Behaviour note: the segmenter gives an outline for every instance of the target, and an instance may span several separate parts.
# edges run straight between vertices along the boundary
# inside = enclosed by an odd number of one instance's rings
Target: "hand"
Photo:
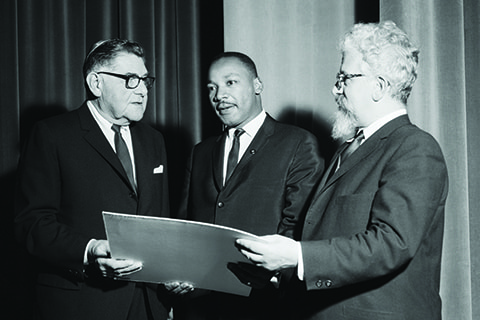
[[[111,258],[111,254],[109,244],[107,240],[93,240],[88,249],[88,261],[94,261],[102,276],[111,278],[115,279],[119,278],[123,278],[141,270],[142,268],[142,263],[137,261],[126,259],[115,259]]]
[[[237,239],[236,244],[242,254],[253,263],[257,266],[260,266],[271,271],[276,271],[289,268],[296,267],[298,263],[298,251],[300,247],[298,243],[292,239],[279,235],[269,235],[267,236],[259,237],[259,240]]]
[[[194,286],[191,283],[185,282],[174,281],[164,282],[164,286],[169,293],[172,293],[178,295],[183,295],[191,292],[194,290]]]

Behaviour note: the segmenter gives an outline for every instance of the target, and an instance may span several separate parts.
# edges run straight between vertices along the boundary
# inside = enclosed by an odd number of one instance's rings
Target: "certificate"
[[[251,288],[239,280],[226,266],[233,264],[251,264],[235,247],[235,239],[259,239],[255,235],[236,229],[205,223],[174,219],[103,212],[103,216],[107,237],[111,250],[112,258],[121,259],[130,259],[143,262],[142,270],[129,276],[126,280],[143,282],[160,283],[171,281],[190,282],[194,287],[246,296],[250,293]]]

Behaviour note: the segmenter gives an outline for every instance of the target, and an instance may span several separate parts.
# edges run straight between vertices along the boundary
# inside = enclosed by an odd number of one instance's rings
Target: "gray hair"
[[[85,59],[83,67],[83,75],[85,80],[90,72],[99,67],[109,66],[118,55],[122,53],[134,54],[142,59],[144,63],[146,62],[143,48],[136,42],[128,40],[118,39],[109,39],[107,40],[102,40],[95,43],[91,48]],[[89,98],[93,98],[86,82],[85,85]]]
[[[393,89],[392,92],[392,97],[406,103],[417,77],[417,72],[419,49],[415,47],[409,39],[406,33],[397,27],[395,23],[391,21],[380,22],[382,23],[357,24],[344,36],[339,45],[342,54],[349,50],[353,49],[359,52],[363,56],[363,60],[369,65],[371,71],[377,76],[381,76],[388,80]]]

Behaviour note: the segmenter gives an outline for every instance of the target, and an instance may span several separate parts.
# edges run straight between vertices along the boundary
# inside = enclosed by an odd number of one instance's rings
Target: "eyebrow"
[[[234,72],[230,73],[222,77],[223,79],[227,79],[233,77],[240,77],[240,74],[238,73],[232,73]],[[213,80],[209,79],[208,82],[208,84],[215,84],[215,82]]]
[[[125,75],[129,76],[134,75],[140,77],[146,77],[150,75],[150,74],[148,71],[142,75],[139,74],[134,72],[127,72]]]

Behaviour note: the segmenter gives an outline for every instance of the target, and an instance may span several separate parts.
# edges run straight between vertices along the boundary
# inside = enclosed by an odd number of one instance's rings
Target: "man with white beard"
[[[440,147],[432,136],[411,123],[407,114],[407,100],[417,75],[418,50],[410,41],[407,35],[392,22],[386,21],[379,24],[358,24],[346,35],[341,43],[342,62],[333,91],[339,107],[332,134],[334,138],[348,139],[337,151],[318,188],[304,220],[301,241],[296,241],[277,235],[265,236],[256,241],[236,240],[243,254],[255,264],[273,272],[295,267],[297,276],[290,280],[292,319],[341,320],[410,319],[441,319],[441,302],[439,292],[445,202],[447,197],[448,181],[446,166]]]

